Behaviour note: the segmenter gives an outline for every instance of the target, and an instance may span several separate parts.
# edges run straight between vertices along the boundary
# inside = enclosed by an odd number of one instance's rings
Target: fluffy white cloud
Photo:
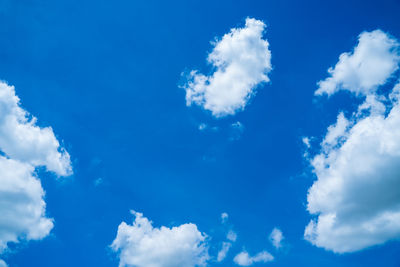
[[[239,110],[243,110],[251,96],[255,94],[255,89],[260,83],[270,81],[267,75],[271,70],[271,54],[268,41],[263,39],[263,33],[266,26],[262,21],[250,18],[246,18],[245,28],[234,28],[220,40],[214,43],[214,49],[208,56],[208,62],[213,65],[215,71],[212,75],[208,76],[201,74],[196,71],[190,73],[188,82],[184,87],[186,90],[186,102],[189,107],[193,103],[211,111],[214,116],[219,117],[235,114]]]
[[[274,228],[271,233],[270,232],[269,238],[274,247],[278,249],[281,248],[282,244],[282,241],[284,238],[283,234],[281,230],[277,228]]]
[[[308,202],[307,208],[309,212],[317,217],[309,223],[305,230],[305,238],[315,245],[338,253],[351,252],[400,238],[400,107],[399,100],[400,84],[396,85],[389,96],[378,95],[379,86],[384,84],[398,67],[398,42],[381,31],[360,34],[359,43],[353,54],[343,54],[332,73],[332,77],[327,79],[318,90],[330,94],[341,88],[349,90],[359,96],[365,96],[365,100],[348,119],[343,113],[339,113],[336,123],[328,128],[327,133],[321,144],[321,151],[310,160],[317,179],[309,189],[307,198]]]
[[[400,117],[400,106],[396,98],[388,115],[375,113],[360,118],[354,117],[351,122],[344,118],[343,114],[339,115],[336,125],[328,129],[327,138],[335,131],[335,139],[322,142],[322,152],[313,158],[312,165],[318,178],[309,190],[308,197],[308,209],[310,213],[319,215],[317,220],[310,222],[306,229],[305,237],[316,245],[337,252],[350,252],[400,237]],[[342,127],[340,121],[344,121],[348,127]]]
[[[359,37],[359,41],[353,52],[344,53],[340,55],[339,60],[335,67],[328,70],[330,77],[318,83],[319,87],[316,93],[317,95],[326,94],[331,95],[340,90],[348,90],[358,95],[366,95],[375,92],[377,88],[385,83],[398,68],[400,58],[398,41],[380,30],[376,30],[371,32],[363,32]]]
[[[16,243],[22,240],[38,240],[47,236],[53,227],[53,220],[46,217],[45,210],[44,191],[35,172],[35,167],[45,166],[47,170],[52,171],[61,176],[71,174],[72,170],[69,156],[67,152],[61,148],[51,128],[41,128],[36,125],[36,118],[30,117],[26,111],[20,107],[19,99],[15,93],[14,87],[8,85],[4,82],[0,82],[0,149],[3,154],[0,158],[0,168],[1,172],[0,181],[0,254],[7,248],[8,243],[12,242]],[[0,266],[6,266],[4,261],[0,261]]]
[[[6,248],[8,242],[18,242],[20,238],[29,240],[34,239],[41,239],[48,235],[53,226],[52,219],[46,218],[45,213],[44,191],[38,178],[34,174],[34,167],[29,164],[23,163],[10,159],[0,157],[0,168],[1,172],[0,183],[0,253]]]
[[[196,225],[190,223],[170,228],[163,226],[159,228],[153,227],[151,222],[139,212],[131,211],[135,218],[133,224],[129,225],[123,222],[119,225],[116,239],[112,243],[111,248],[115,251],[119,253],[120,262],[120,266],[154,267],[197,266],[205,266],[208,259],[209,259],[207,242],[206,241],[206,235],[199,232]]]
[[[237,265],[244,266],[249,266],[255,263],[260,263],[260,262],[264,263],[269,262],[274,260],[274,258],[271,254],[266,251],[263,251],[259,253],[252,257],[245,251],[243,251],[241,252],[235,256],[234,261]]]
[[[5,153],[8,157],[24,162],[29,163],[34,166],[45,166],[47,170],[52,171],[61,176],[70,175],[72,171],[69,154],[61,147],[53,132],[51,127],[41,128],[35,125],[37,120],[36,118],[29,115],[29,113],[20,107],[20,99],[16,96],[14,87],[9,85],[4,82],[0,82],[0,150]]]
[[[0,259],[0,267],[7,267],[8,266],[4,261]]]

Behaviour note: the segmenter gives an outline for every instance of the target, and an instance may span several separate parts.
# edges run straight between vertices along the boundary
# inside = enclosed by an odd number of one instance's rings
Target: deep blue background
[[[189,222],[196,223],[200,230],[212,237],[210,254],[215,254],[226,230],[220,224],[220,212],[230,213],[229,223],[238,234],[238,239],[228,257],[220,266],[233,266],[232,257],[244,247],[253,255],[265,248],[277,258],[270,266],[400,266],[399,243],[394,242],[353,254],[337,255],[312,246],[303,239],[303,231],[310,218],[305,208],[307,190],[314,180],[302,156],[304,149],[301,138],[305,136],[316,136],[316,143],[336,117],[338,110],[352,110],[355,100],[346,94],[340,94],[328,100],[313,97],[317,81],[326,77],[327,68],[335,64],[340,53],[350,50],[356,43],[358,34],[365,30],[383,29],[400,39],[400,0],[364,1],[290,1],[286,0],[248,1],[148,1],[0,0],[0,78],[15,86],[24,107],[39,119],[39,125],[52,127],[71,155],[75,174],[71,177],[58,179],[51,174],[39,172],[45,190],[48,215],[56,220],[52,235],[41,241],[35,241],[13,246],[13,251],[2,258],[12,266],[118,266],[118,261],[108,247],[116,236],[117,227],[122,220],[131,222],[130,209],[142,212],[157,225],[171,226]],[[194,69],[207,73],[206,55],[212,48],[209,42],[227,32],[233,27],[241,27],[248,16],[263,20],[268,26],[266,36],[270,43],[273,68],[270,84],[261,86],[245,111],[224,119],[216,119],[198,107],[186,108],[184,90],[179,88],[182,72]],[[285,249],[276,252],[268,241],[268,235],[274,226],[281,227],[285,237]],[[230,140],[234,132],[229,125],[238,120],[245,126],[240,140]],[[220,131],[198,131],[200,122],[218,127]],[[102,177],[103,183],[96,187],[93,181]]]

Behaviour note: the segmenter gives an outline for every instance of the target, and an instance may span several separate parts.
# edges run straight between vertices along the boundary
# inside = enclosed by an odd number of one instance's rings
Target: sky
[[[217,1],[99,1],[0,0],[0,204],[0,266],[94,266],[183,267],[208,266],[400,266],[400,233],[400,2],[396,0],[298,1],[281,0]]]

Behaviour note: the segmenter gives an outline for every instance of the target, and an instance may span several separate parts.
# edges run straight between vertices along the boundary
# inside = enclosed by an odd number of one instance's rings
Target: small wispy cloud
[[[284,238],[282,231],[278,228],[274,228],[271,233],[270,232],[269,238],[273,246],[277,249],[281,248],[282,246],[282,242]]]

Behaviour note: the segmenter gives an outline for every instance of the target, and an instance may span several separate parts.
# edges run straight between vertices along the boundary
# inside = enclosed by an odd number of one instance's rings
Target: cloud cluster
[[[359,35],[358,43],[352,52],[347,52],[340,55],[339,60],[334,68],[329,68],[328,70],[330,77],[318,83],[319,87],[315,93],[318,95],[326,94],[331,95],[340,90],[347,90],[358,95],[366,95],[375,92],[379,86],[383,85],[399,67],[398,65],[400,60],[399,51],[399,42],[380,30],[376,30],[371,32],[364,32]]]
[[[271,254],[266,251],[263,251],[259,253],[254,256],[250,256],[247,251],[243,251],[241,252],[235,256],[234,261],[237,265],[244,266],[249,266],[255,263],[264,263],[269,262],[274,260],[274,258]]]
[[[237,239],[237,234],[233,230],[229,230],[226,236],[226,238],[227,240],[223,242],[221,248],[218,252],[217,257],[217,262],[219,262],[223,261],[226,257],[234,242],[235,243]],[[221,220],[222,224],[226,224],[228,220],[229,216],[226,212],[225,212],[221,214]]]
[[[48,235],[53,226],[53,220],[46,217],[45,210],[44,192],[40,181],[35,172],[36,167],[42,166],[60,176],[71,175],[72,169],[69,155],[59,144],[51,128],[41,128],[35,124],[37,119],[21,108],[19,99],[15,93],[15,89],[4,82],[0,82],[0,149],[3,155],[0,156],[0,168],[2,172],[0,178],[0,254],[6,249],[9,242],[18,242],[22,240],[39,240]],[[0,260],[0,265],[6,266],[4,262]]]
[[[251,96],[255,94],[255,89],[260,83],[270,81],[267,75],[271,70],[271,54],[268,41],[262,38],[266,26],[262,21],[250,18],[247,18],[244,28],[234,28],[228,33],[223,36],[221,40],[215,42],[213,50],[208,56],[207,61],[215,68],[215,72],[209,76],[204,75],[194,70],[189,74],[188,81],[184,87],[186,91],[186,102],[188,106],[194,103],[212,112],[213,116],[220,117],[234,114],[239,110],[243,110]]]
[[[245,266],[249,266],[255,263],[261,263],[261,262],[265,263],[274,260],[274,257],[268,252],[264,250],[260,252],[254,256],[250,256],[246,250],[242,251],[233,258],[234,263],[238,265]],[[222,242],[222,246],[217,255],[217,262],[223,261],[226,257],[229,251],[237,239],[237,234],[233,230],[229,230],[226,236],[226,241]],[[283,239],[283,234],[278,228],[274,228],[270,235],[270,240],[276,248],[281,248],[281,242]],[[226,212],[221,214],[222,223],[225,224],[227,221],[229,216]]]
[[[398,41],[379,30],[361,34],[358,46],[354,50],[354,55],[345,54],[340,57],[339,62],[332,72],[332,78],[328,78],[326,84],[321,84],[320,90],[330,93],[337,91],[337,87],[331,87],[327,84],[341,83],[342,88],[360,96],[364,96],[365,101],[361,104],[356,112],[347,119],[343,113],[338,114],[336,123],[328,128],[327,133],[321,144],[321,151],[310,161],[317,178],[309,190],[307,198],[308,202],[307,208],[309,212],[318,216],[307,225],[305,232],[305,238],[315,245],[339,253],[356,251],[374,245],[380,244],[400,237],[400,105],[399,101],[400,91],[400,84],[395,85],[389,95],[377,95],[379,85],[383,85],[398,67],[399,60]],[[345,68],[343,64],[350,64],[353,68]]]
[[[205,266],[209,258],[208,251],[208,246],[206,240],[207,236],[203,233],[199,232],[195,224],[183,224],[179,226],[170,228],[163,226],[156,228],[152,226],[152,222],[150,221],[140,213],[133,211],[131,212],[135,217],[133,224],[129,225],[123,222],[119,225],[117,235],[111,246],[113,250],[119,253],[120,266],[154,267],[197,266]]]

